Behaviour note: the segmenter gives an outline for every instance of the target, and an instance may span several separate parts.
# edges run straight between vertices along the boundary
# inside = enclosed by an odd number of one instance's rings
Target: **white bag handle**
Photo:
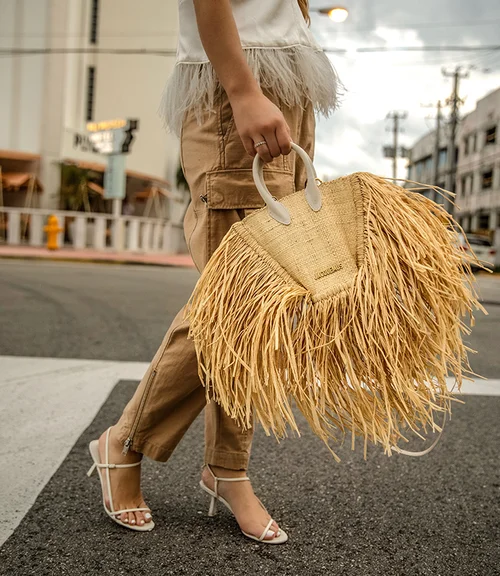
[[[281,223],[287,225],[291,223],[291,218],[288,209],[271,195],[263,179],[263,173],[264,163],[258,154],[254,157],[253,166],[253,176],[257,189],[267,206],[270,214],[272,218]],[[316,182],[317,175],[310,157],[301,147],[292,142],[291,147],[301,158],[305,164],[307,177],[307,183],[305,191],[305,195],[308,203],[312,210],[316,212],[320,210],[322,205],[322,200],[321,193]]]

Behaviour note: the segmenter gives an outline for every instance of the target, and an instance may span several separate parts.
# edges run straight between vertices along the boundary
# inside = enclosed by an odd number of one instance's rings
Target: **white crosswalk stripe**
[[[76,441],[93,419],[113,388],[119,380],[140,380],[147,369],[148,363],[14,357],[0,357],[0,392],[1,396],[0,419],[0,458],[2,462],[0,488],[0,505],[10,512],[0,517],[0,545],[7,539],[33,504],[36,498],[53,474],[66,457]]]

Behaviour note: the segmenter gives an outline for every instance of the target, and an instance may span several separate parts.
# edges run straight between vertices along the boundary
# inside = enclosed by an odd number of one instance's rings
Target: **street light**
[[[324,8],[317,11],[320,13],[326,15],[333,21],[337,23],[341,23],[345,21],[349,14],[348,10],[346,8],[339,6],[335,6],[333,7]]]

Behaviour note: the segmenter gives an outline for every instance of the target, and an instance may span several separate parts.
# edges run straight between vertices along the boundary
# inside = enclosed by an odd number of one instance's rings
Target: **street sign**
[[[87,124],[87,129],[89,133],[89,139],[94,147],[99,153],[107,155],[118,154],[126,154],[130,152],[130,149],[135,136],[135,132],[139,126],[139,121],[136,119],[119,119],[116,120]]]
[[[108,156],[108,165],[104,177],[104,198],[106,199],[123,200],[126,195],[126,183],[125,156],[122,154],[114,154]]]
[[[108,157],[108,165],[104,177],[104,198],[120,201],[126,197],[126,184],[125,155],[130,152],[131,145],[134,139],[134,134],[140,125],[138,119],[115,119],[117,120],[87,123],[87,129],[89,133],[88,137],[94,149],[98,152]],[[121,203],[115,207],[115,211],[119,214],[121,209]]]

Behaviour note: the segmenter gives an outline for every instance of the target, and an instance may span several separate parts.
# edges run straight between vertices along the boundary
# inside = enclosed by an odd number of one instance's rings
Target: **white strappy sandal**
[[[212,517],[216,515],[217,511],[217,501],[219,501],[223,504],[234,514],[228,502],[218,494],[218,482],[227,482],[250,481],[249,477],[233,478],[223,478],[215,476],[209,465],[205,465],[214,479],[214,491],[213,491],[207,487],[203,480],[200,481],[200,487],[211,496],[208,516]],[[280,529],[277,536],[274,538],[266,540],[265,537],[270,528],[273,523],[272,517],[259,538],[247,533],[242,530],[242,532],[246,537],[264,544],[280,544],[284,543],[288,540],[288,536],[284,531]]]
[[[104,496],[104,482],[102,474],[98,474],[100,479],[103,497],[103,506],[108,516],[115,522],[121,526],[136,531],[151,531],[155,525],[152,520],[144,525],[135,525],[127,523],[121,521],[117,516],[123,513],[143,511],[151,513],[150,508],[134,508],[115,511],[114,509],[110,478],[110,469],[135,467],[141,464],[141,461],[130,464],[109,464],[109,437],[110,429],[108,429],[106,435],[105,460],[104,464],[100,462],[99,447],[99,443],[97,439],[89,443],[89,450],[94,463],[87,474],[90,477],[96,469],[101,468],[106,469],[106,478],[110,505],[110,509],[107,508]]]

